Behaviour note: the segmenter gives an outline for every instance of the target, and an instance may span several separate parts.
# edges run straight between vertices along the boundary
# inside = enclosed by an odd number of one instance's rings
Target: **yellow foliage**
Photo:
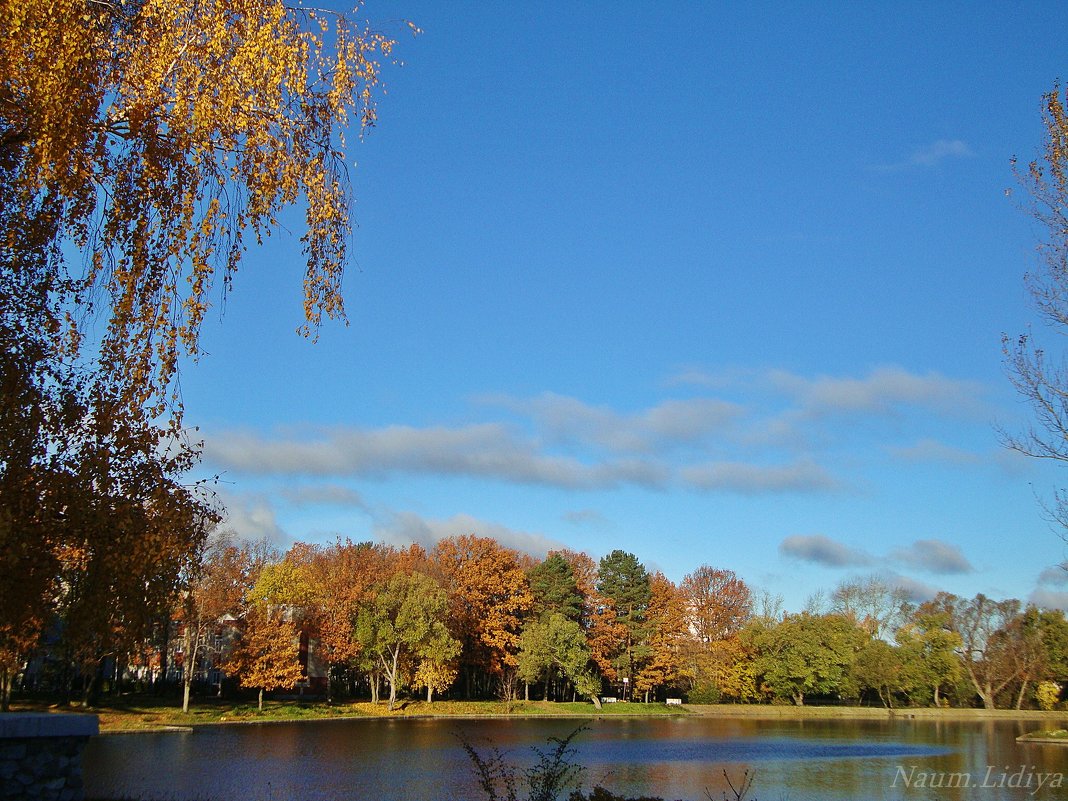
[[[45,198],[59,214],[44,235],[53,241],[71,241],[81,249],[87,274],[71,275],[75,302],[82,307],[103,295],[110,309],[101,349],[102,364],[123,376],[131,402],[181,406],[175,390],[166,398],[180,350],[198,354],[198,333],[220,278],[227,290],[251,236],[258,242],[271,232],[282,209],[302,201],[305,211],[304,334],[309,335],[325,317],[344,319],[341,284],[350,230],[348,190],[343,156],[345,127],[354,113],[361,129],[373,125],[382,60],[390,59],[395,41],[346,15],[291,6],[279,0],[209,0],[193,3],[153,0],[96,4],[83,0],[0,0],[6,36],[0,58],[0,168],[9,171],[5,201],[31,212]]]

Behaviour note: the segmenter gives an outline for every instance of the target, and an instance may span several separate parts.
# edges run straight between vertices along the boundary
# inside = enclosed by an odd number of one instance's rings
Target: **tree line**
[[[291,687],[301,676],[296,643],[311,638],[328,667],[330,697],[367,696],[377,702],[385,690],[391,709],[400,693],[475,698],[570,700],[608,696],[641,702],[679,696],[691,702],[792,703],[820,702],[1054,708],[1068,679],[1068,623],[1063,612],[978,595],[970,599],[944,593],[916,606],[899,589],[874,576],[840,583],[827,597],[815,596],[801,613],[786,613],[779,598],[756,592],[732,571],[701,564],[676,584],[659,572],[650,573],[635,555],[618,549],[597,561],[584,553],[561,548],[539,560],[485,537],[465,535],[442,539],[431,549],[338,541],[330,545],[296,544],[283,555],[222,539],[206,550],[174,613],[182,622],[186,659],[212,658],[243,686],[263,690]],[[226,618],[238,634],[222,653],[211,654],[211,633]],[[193,671],[184,674],[187,704]]]

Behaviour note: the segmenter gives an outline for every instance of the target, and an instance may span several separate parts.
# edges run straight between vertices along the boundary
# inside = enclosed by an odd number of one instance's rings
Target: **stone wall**
[[[81,754],[88,737],[98,734],[98,718],[93,715],[69,714],[9,714],[0,715],[0,801],[19,799],[46,799],[50,801],[79,801],[84,797],[81,774]]]

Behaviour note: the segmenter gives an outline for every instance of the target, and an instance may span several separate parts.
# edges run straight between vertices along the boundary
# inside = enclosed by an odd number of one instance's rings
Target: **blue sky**
[[[1065,479],[1061,467],[1021,458],[999,446],[995,425],[1018,430],[1030,417],[1004,376],[1001,333],[1020,334],[1034,318],[1023,285],[1040,231],[1021,209],[1009,159],[1030,159],[1042,146],[1041,95],[1067,75],[1062,47],[1068,12],[1064,3],[450,3],[369,1],[360,14],[401,35],[402,68],[389,70],[376,130],[349,145],[358,227],[345,286],[351,326],[327,325],[314,345],[299,337],[301,270],[298,221],[253,252],[204,333],[208,356],[182,373],[187,416],[205,439],[204,473],[216,473],[236,531],[280,542],[376,539],[401,543],[475,531],[536,553],[564,545],[599,556],[621,547],[676,581],[701,564],[733,569],[752,585],[784,596],[788,609],[849,577],[882,572],[921,597],[938,589],[1068,606],[1068,585],[1052,567],[1067,553],[1036,502]],[[402,17],[425,30],[414,40],[402,34]]]

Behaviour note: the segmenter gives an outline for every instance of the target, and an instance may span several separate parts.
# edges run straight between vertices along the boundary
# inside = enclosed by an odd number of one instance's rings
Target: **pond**
[[[1016,736],[1038,727],[1027,721],[829,720],[765,720],[693,716],[672,718],[605,718],[592,720],[575,741],[578,761],[586,767],[581,780],[586,790],[598,783],[620,793],[654,795],[687,800],[732,798],[723,772],[737,784],[747,770],[756,778],[748,801],[858,801],[882,799],[935,799],[1007,801],[1068,798],[1068,746],[1016,743]],[[461,744],[462,737],[487,754],[491,743],[517,764],[528,765],[536,759],[532,747],[545,747],[547,737],[564,737],[583,721],[562,719],[370,719],[205,727],[188,734],[176,732],[109,735],[92,739],[83,758],[87,797],[123,797],[180,801],[247,799],[251,801],[376,800],[421,801],[483,798]]]

